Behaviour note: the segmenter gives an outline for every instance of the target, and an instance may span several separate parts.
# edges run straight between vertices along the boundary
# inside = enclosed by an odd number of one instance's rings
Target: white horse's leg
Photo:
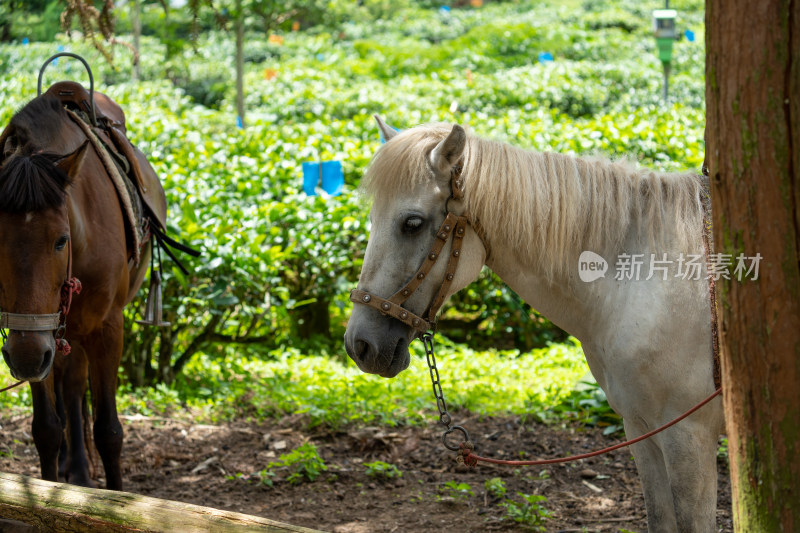
[[[694,420],[690,417],[666,431],[661,441],[667,472],[669,476],[679,533],[713,533],[716,529],[716,509],[717,483],[716,456],[717,434],[711,431],[707,420]]]
[[[662,452],[655,440],[649,439],[631,446],[643,489],[646,508],[649,533],[676,533],[678,529],[673,500],[673,494],[670,487],[670,479]],[[631,439],[643,434],[648,431],[628,419],[624,419],[626,438]]]

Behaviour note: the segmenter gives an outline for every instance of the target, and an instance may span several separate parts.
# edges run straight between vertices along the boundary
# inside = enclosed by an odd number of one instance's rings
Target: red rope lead
[[[65,318],[71,307],[73,294],[80,294],[82,287],[80,280],[75,277],[71,277],[63,283],[61,290],[61,296],[60,311]]]
[[[0,389],[0,393],[7,391],[16,387],[26,382],[24,381],[19,381],[9,386]]]
[[[517,466],[526,466],[550,464],[569,462],[592,457],[616,450],[637,443],[650,437],[668,428],[684,419],[705,405],[721,393],[721,388],[717,388],[710,396],[677,418],[651,431],[636,438],[593,452],[562,458],[526,461],[508,460],[501,460],[484,457],[473,454],[471,450],[470,443],[462,443],[459,454],[463,459],[464,463],[469,466],[476,466],[478,462]]]

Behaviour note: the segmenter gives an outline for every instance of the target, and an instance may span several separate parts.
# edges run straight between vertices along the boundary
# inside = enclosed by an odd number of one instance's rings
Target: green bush
[[[142,329],[133,321],[141,316],[145,292],[128,308],[123,377],[133,385],[175,380],[199,356],[225,361],[233,352],[273,359],[289,344],[341,355],[341,336],[351,307],[346,294],[356,283],[369,230],[367,202],[356,192],[361,176],[380,141],[371,115],[378,112],[399,129],[434,121],[461,122],[476,134],[535,150],[624,157],[661,170],[698,169],[703,160],[704,68],[702,43],[676,42],[670,104],[660,102],[661,69],[649,31],[650,13],[632,0],[578,1],[556,6],[534,2],[492,2],[480,9],[454,9],[445,16],[436,1],[408,2],[390,10],[380,0],[362,5],[333,1],[327,14],[299,19],[303,31],[283,33],[283,43],[272,42],[251,20],[245,45],[247,130],[236,128],[232,63],[234,46],[230,33],[216,29],[203,11],[196,40],[191,44],[191,18],[177,8],[165,16],[161,6],[146,4],[141,52],[142,81],[130,83],[131,52],[116,46],[112,66],[87,45],[60,37],[51,43],[0,44],[0,119],[5,125],[15,110],[35,95],[37,69],[59,44],[88,58],[99,86],[126,110],[131,140],[148,155],[167,190],[171,233],[204,253],[199,259],[186,259],[189,277],[164,262],[165,318],[174,325],[157,332]],[[472,343],[524,350],[564,340],[564,335],[486,271],[475,284],[454,298],[442,318],[456,338]],[[302,161],[341,160],[345,177],[345,191],[338,197],[306,197],[301,190]],[[702,1],[682,0],[679,25],[702,32]],[[48,70],[46,79],[88,79],[78,64],[64,61]],[[538,52],[551,52],[554,62],[538,63]],[[119,12],[121,33],[128,24],[125,11]],[[515,352],[503,352],[500,357],[513,360]]]

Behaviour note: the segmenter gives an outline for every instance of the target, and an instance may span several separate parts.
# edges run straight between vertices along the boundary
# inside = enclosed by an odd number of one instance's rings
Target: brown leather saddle
[[[67,107],[86,117],[87,122],[93,126],[93,130],[104,144],[123,171],[135,186],[143,203],[151,216],[151,222],[155,222],[160,230],[166,230],[166,202],[164,190],[158,177],[144,154],[128,140],[124,113],[120,106],[105,94],[94,91],[94,114],[97,124],[91,124],[92,111],[90,93],[79,83],[71,81],[61,81],[52,85],[43,95],[57,98]]]

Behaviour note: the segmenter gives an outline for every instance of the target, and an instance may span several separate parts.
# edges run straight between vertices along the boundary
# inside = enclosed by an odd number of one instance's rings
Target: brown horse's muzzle
[[[56,342],[52,331],[19,331],[13,330],[8,332],[8,337],[2,348],[2,355],[14,378],[33,382],[42,381],[49,375],[53,362],[56,349]]]

